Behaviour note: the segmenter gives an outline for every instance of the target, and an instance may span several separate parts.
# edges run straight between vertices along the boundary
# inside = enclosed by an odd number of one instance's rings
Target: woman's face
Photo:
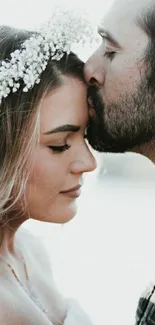
[[[88,120],[87,91],[86,87],[83,82],[71,77],[63,77],[64,84],[47,95],[44,99],[42,103],[40,115],[40,142],[34,160],[32,171],[29,178],[26,191],[26,198],[30,217],[39,220],[58,223],[63,223],[68,221],[76,214],[76,200],[80,193],[80,189],[76,190],[71,190],[82,185],[82,181],[83,173],[93,171],[96,167],[96,163],[85,141],[84,135]]]

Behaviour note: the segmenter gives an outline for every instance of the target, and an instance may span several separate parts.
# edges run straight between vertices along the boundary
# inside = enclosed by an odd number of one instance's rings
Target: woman
[[[83,77],[83,64],[73,53],[69,53],[69,46],[67,42],[67,38],[68,28],[62,23],[61,32],[56,34],[56,26],[53,21],[53,27],[49,26],[41,31],[36,33],[21,31],[7,27],[0,28],[0,132],[1,136],[0,141],[1,150],[0,159],[0,291],[0,324],[11,325],[44,325],[48,324],[83,325],[91,324],[88,317],[74,301],[64,299],[57,290],[53,281],[49,260],[46,251],[42,245],[36,238],[22,230],[21,225],[29,218],[47,222],[64,223],[72,219],[76,212],[76,199],[80,194],[80,189],[83,182],[82,177],[83,173],[93,171],[96,166],[95,161],[85,141],[85,132],[88,121],[87,92]],[[75,36],[71,24],[74,41]],[[68,40],[72,39],[69,34]]]

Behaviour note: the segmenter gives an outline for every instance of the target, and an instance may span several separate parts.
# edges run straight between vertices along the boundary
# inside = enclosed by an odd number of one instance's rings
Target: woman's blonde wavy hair
[[[17,207],[18,204],[22,199],[29,174],[32,166],[32,162],[39,139],[39,109],[41,101],[46,94],[53,89],[59,87],[62,83],[62,76],[66,75],[74,77],[84,81],[83,72],[83,63],[73,52],[68,55],[66,53],[60,61],[50,61],[41,76],[41,82],[26,93],[22,92],[22,82],[19,90],[15,93],[10,93],[7,98],[3,99],[0,108],[0,230],[6,225],[9,225],[12,219],[18,218]],[[10,57],[10,53],[19,48],[26,39],[31,36],[33,32],[15,29],[7,26],[2,26],[0,29],[0,61]]]

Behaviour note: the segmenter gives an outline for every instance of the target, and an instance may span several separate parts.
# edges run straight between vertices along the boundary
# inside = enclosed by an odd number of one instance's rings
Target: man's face
[[[153,94],[149,87],[149,82],[150,72],[145,61],[145,57],[149,42],[149,37],[138,22],[138,18],[143,18],[143,13],[152,8],[152,0],[116,0],[113,6],[99,27],[99,32],[102,38],[102,43],[98,50],[92,55],[86,63],[84,71],[87,82],[91,84],[96,84],[98,88],[90,87],[88,94],[91,100],[91,106],[95,108],[96,114],[90,120],[90,124],[88,128],[88,139],[91,145],[96,149],[100,151],[121,152],[131,150],[136,146],[152,139],[155,135],[155,116],[153,104],[154,102]]]

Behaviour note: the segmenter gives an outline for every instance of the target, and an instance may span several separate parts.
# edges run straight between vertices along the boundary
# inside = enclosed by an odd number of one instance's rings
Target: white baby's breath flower
[[[76,11],[61,10],[59,7],[51,18],[48,22],[47,22],[28,39],[21,45],[21,48],[16,50],[10,54],[10,60],[4,60],[0,62],[0,104],[3,98],[6,98],[11,91],[14,93],[21,87],[20,82],[24,83],[23,92],[27,92],[36,84],[40,83],[42,73],[46,68],[49,60],[59,60],[63,57],[64,53],[70,53],[72,46],[87,42],[87,39],[92,39],[93,31],[88,21],[78,16]]]

